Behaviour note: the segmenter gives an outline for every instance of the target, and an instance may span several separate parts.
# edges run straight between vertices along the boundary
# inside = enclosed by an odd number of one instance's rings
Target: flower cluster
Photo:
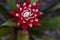
[[[39,21],[38,22],[38,18],[41,14],[42,16],[42,12],[39,12],[37,8],[39,6],[40,2],[38,0],[37,2],[32,4],[31,6],[30,1],[31,0],[26,0],[26,2],[21,5],[22,4],[16,4],[18,10],[16,11],[10,11],[10,15],[11,14],[17,18],[16,22],[17,20],[17,25],[21,25],[23,30],[27,30],[28,26],[32,27],[33,24],[36,25],[40,26],[41,25]]]

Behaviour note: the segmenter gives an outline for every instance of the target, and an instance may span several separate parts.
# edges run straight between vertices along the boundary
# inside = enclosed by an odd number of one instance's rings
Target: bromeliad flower
[[[31,0],[26,0],[26,3],[21,4],[23,5],[19,4],[16,4],[18,10],[16,11],[11,11],[10,14],[11,14],[17,18],[17,20],[15,20],[19,23],[16,24],[21,25],[23,30],[27,30],[28,26],[32,27],[33,24],[36,25],[40,26],[41,25],[39,21],[38,23],[38,18],[41,14],[42,16],[42,12],[39,12],[37,8],[38,7],[40,3],[39,0],[35,3],[34,2],[31,6],[30,1]]]

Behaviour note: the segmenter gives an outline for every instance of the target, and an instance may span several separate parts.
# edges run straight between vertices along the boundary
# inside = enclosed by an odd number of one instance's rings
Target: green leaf
[[[11,33],[11,28],[5,27],[0,27],[0,38],[10,33]]]
[[[35,36],[40,38],[43,34],[44,35],[42,31],[41,32],[41,27],[35,26],[34,25],[30,31],[29,30],[30,34],[31,34]]]
[[[17,40],[17,37],[15,33],[12,33],[9,38],[8,40]]]
[[[43,28],[59,28],[60,26],[60,16],[55,16],[57,17],[54,17],[46,19],[42,19],[41,21]]]
[[[7,13],[6,9],[1,5],[0,6],[0,12],[5,13]]]
[[[0,25],[1,26],[7,26],[12,27],[17,26],[16,22],[13,22],[10,20]]]
[[[30,0],[31,5],[32,4],[38,0]]]
[[[29,37],[28,32],[24,32],[18,31],[17,36],[17,40],[29,40]]]
[[[16,10],[17,8],[16,9],[16,4],[15,0],[6,0],[9,5],[10,6],[12,10]]]
[[[54,10],[55,7],[59,4],[60,4],[60,0],[57,0],[57,1],[47,8],[43,10],[44,13],[48,13]]]
[[[13,40],[14,36],[12,33],[8,40]]]
[[[56,38],[48,35],[43,35],[42,38],[42,40],[56,40]]]
[[[40,37],[44,35],[44,33],[42,32],[44,29],[48,29],[59,28],[60,26],[60,16],[56,16],[54,17],[41,19],[40,21],[42,25],[42,27],[34,26],[33,27],[31,31],[29,32],[36,36],[40,38],[42,38]]]
[[[0,11],[3,16],[7,19],[9,19],[9,15],[10,16],[6,9],[5,10],[4,6],[0,5]]]
[[[16,22],[13,22],[9,21],[11,22],[7,22],[1,25],[2,26],[8,26],[13,27],[11,26],[16,26]]]
[[[52,9],[55,10],[57,9],[60,8],[60,3],[59,3]]]

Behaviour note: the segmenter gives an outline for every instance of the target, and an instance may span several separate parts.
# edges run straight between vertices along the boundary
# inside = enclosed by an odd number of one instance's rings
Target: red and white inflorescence
[[[16,4],[18,10],[16,11],[11,11],[10,14],[11,14],[17,18],[16,22],[17,20],[18,23],[17,24],[22,26],[23,31],[24,30],[27,30],[28,26],[32,27],[33,23],[35,25],[39,25],[37,26],[41,25],[39,21],[38,23],[38,18],[41,14],[42,16],[42,12],[39,12],[37,8],[39,6],[40,2],[38,0],[37,2],[32,4],[31,6],[30,1],[31,0],[26,0],[26,2],[21,5],[22,4]]]

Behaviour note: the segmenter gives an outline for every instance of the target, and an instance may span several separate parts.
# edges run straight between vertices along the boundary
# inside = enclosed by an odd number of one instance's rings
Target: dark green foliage
[[[17,10],[16,5],[16,1],[14,0],[6,0],[12,11],[13,10]]]
[[[12,32],[11,29],[12,28],[6,27],[1,27],[0,25],[0,38]]]

